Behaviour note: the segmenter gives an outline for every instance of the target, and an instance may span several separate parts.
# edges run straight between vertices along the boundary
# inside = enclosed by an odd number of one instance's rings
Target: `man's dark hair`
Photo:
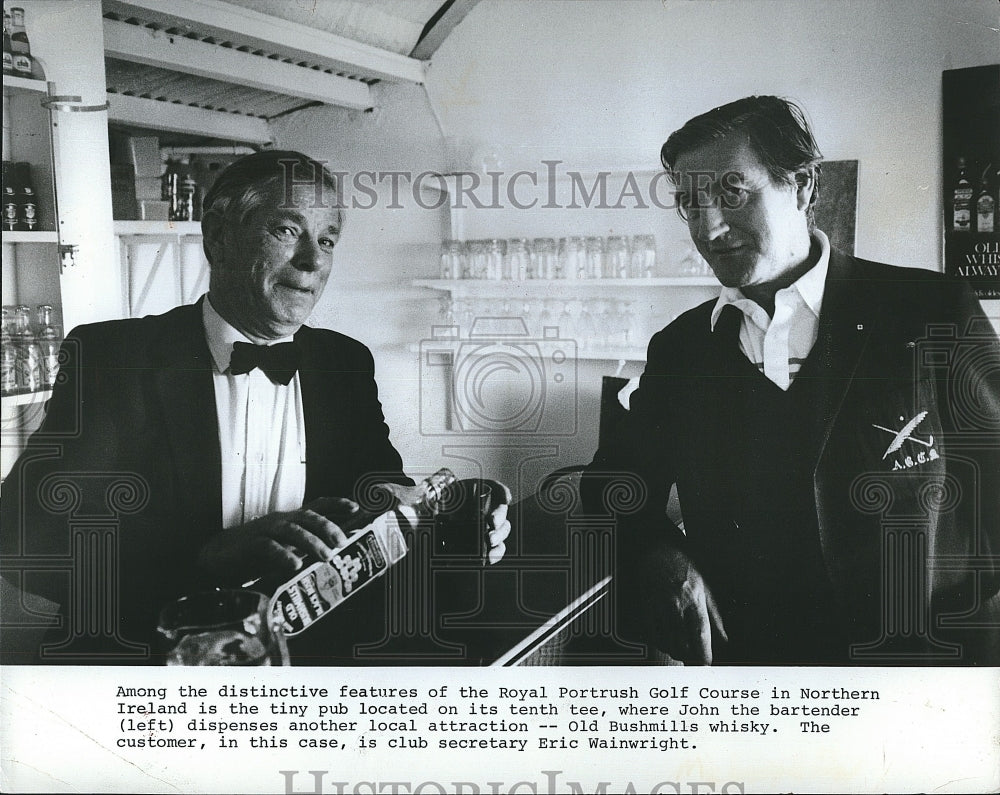
[[[268,201],[291,202],[291,186],[314,189],[317,206],[337,207],[341,204],[337,180],[322,163],[296,151],[286,150],[266,150],[242,158],[232,163],[221,172],[203,199],[202,218],[217,214],[226,225],[241,225],[249,214]],[[209,246],[205,245],[205,252],[211,263]]]
[[[813,222],[813,209],[818,196],[822,156],[802,109],[789,100],[774,96],[750,96],[715,108],[691,119],[668,137],[661,149],[661,163],[674,180],[676,161],[682,154],[733,134],[744,136],[775,184],[795,184],[797,172],[812,171],[814,180],[814,188],[807,216],[811,227]]]

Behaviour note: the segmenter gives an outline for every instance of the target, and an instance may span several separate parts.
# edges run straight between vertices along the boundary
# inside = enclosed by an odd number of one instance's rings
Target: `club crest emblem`
[[[892,457],[892,471],[907,469],[936,460],[941,457],[934,446],[934,437],[931,433],[926,439],[915,435],[916,430],[926,417],[928,412],[923,410],[907,422],[904,416],[899,416],[899,421],[903,425],[897,429],[875,424],[871,426],[893,436],[882,457],[882,461]],[[903,449],[907,442],[924,449],[917,449],[909,454]]]

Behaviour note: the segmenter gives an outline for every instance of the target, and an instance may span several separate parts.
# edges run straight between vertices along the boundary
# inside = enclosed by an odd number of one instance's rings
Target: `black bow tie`
[[[289,384],[299,366],[300,352],[294,341],[266,346],[234,341],[230,364],[230,370],[233,375],[245,374],[259,367],[274,383]]]

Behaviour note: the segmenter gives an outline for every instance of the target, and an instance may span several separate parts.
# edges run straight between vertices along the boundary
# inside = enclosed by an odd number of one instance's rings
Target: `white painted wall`
[[[347,170],[428,169],[479,165],[483,151],[495,154],[504,169],[536,169],[543,158],[558,158],[579,169],[653,168],[664,138],[688,118],[715,105],[752,93],[774,93],[794,98],[806,108],[827,158],[860,160],[858,254],[864,257],[939,270],[941,250],[941,70],[1000,62],[1000,6],[993,0],[800,0],[638,0],[612,3],[599,0],[483,0],[448,38],[433,59],[426,87],[382,87],[376,114],[358,114],[326,108],[298,113],[274,126],[279,145],[302,149]],[[405,351],[399,341],[425,337],[437,306],[430,294],[407,286],[410,278],[435,276],[442,212],[424,210],[407,200],[403,209],[387,210],[387,189],[377,209],[352,212],[338,254],[339,269],[314,319],[365,341],[374,349],[386,415],[408,468],[415,471],[445,461],[441,438],[421,436],[418,410],[419,367],[416,355]],[[598,377],[615,365],[584,365],[580,371],[580,432],[572,439],[561,439],[559,459],[539,465],[540,471],[588,459],[596,442]],[[524,451],[478,453],[489,471],[517,485],[515,463]]]

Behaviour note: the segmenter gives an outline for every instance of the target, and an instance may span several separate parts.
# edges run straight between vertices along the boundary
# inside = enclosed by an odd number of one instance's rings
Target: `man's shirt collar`
[[[795,282],[777,293],[777,295],[790,291],[795,291],[816,317],[820,316],[830,258],[830,243],[825,233],[818,229],[812,231],[812,238],[820,246],[820,255],[815,265]],[[769,320],[764,309],[743,294],[739,288],[724,287],[713,309],[710,321],[711,328],[714,332],[717,321],[725,306],[733,305],[764,329],[767,327]]]

